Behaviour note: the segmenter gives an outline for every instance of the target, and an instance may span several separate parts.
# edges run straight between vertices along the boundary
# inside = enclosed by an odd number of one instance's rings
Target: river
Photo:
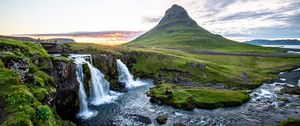
[[[114,125],[121,126],[139,126],[143,125],[154,126],[159,124],[155,120],[156,117],[160,115],[168,115],[168,120],[166,126],[172,125],[178,123],[193,126],[244,126],[263,125],[265,124],[276,125],[279,121],[284,120],[288,117],[300,118],[300,100],[299,96],[286,94],[280,92],[280,89],[286,86],[296,86],[300,75],[300,70],[295,71],[280,73],[281,79],[277,82],[264,84],[260,87],[252,91],[251,96],[252,97],[250,101],[238,107],[214,109],[216,110],[195,109],[192,111],[187,111],[164,105],[159,105],[151,103],[149,97],[147,97],[146,93],[150,88],[154,86],[151,80],[143,80],[147,85],[142,86],[130,89],[129,91],[119,96],[118,99],[111,103],[98,106],[91,106],[91,109],[96,110],[99,112],[96,117],[85,120],[79,120],[77,124],[84,126]]]

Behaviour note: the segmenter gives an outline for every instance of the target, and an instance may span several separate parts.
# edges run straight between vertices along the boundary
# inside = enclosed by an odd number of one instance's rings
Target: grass
[[[258,86],[267,80],[271,80],[277,77],[278,72],[294,69],[300,66],[300,58],[273,58],[267,57],[245,56],[223,56],[213,55],[193,54],[181,51],[176,50],[162,49],[137,49],[137,51],[142,52],[152,52],[151,55],[147,55],[147,57],[141,56],[137,57],[137,61],[131,69],[134,75],[141,76],[151,77],[155,78],[159,77],[163,77],[167,79],[174,79],[177,73],[182,73],[181,75],[184,81],[189,81],[205,83],[223,83],[229,87],[233,87],[250,89],[254,88]],[[198,64],[205,64],[207,68],[203,69],[195,69],[187,65],[188,62],[192,62]],[[249,82],[243,82],[242,75],[246,74]]]
[[[55,84],[52,77],[47,74],[43,71],[41,69],[45,67],[52,59],[42,47],[39,43],[26,42],[11,40],[0,40],[0,99],[4,101],[5,105],[5,112],[7,113],[7,117],[5,121],[0,126],[30,126],[34,125],[45,126],[49,125],[54,126],[68,124],[72,125],[72,123],[66,122],[60,119],[58,116],[49,106],[45,105],[41,108],[43,100],[46,96],[55,93]],[[25,83],[21,81],[20,75],[21,74],[17,71],[8,67],[12,65],[11,63],[19,63],[29,67],[28,76],[33,76],[33,81]]]
[[[189,20],[190,24],[188,24],[180,19],[173,19],[176,21],[170,21],[166,24],[159,24],[152,29],[131,42],[124,44],[124,46],[130,47],[159,48],[175,48],[191,50],[208,50],[212,51],[233,52],[237,52],[260,53],[281,53],[283,50],[276,48],[272,48],[262,47],[234,41],[225,38],[219,35],[213,34],[194,23],[192,19],[188,18],[185,20]]]
[[[224,90],[207,88],[191,87],[178,86],[171,84],[163,84],[151,89],[148,94],[152,99],[160,100],[161,101],[166,104],[173,106],[177,108],[185,108],[190,109],[189,106],[194,106],[200,108],[210,109],[214,109],[220,107],[238,106],[248,101],[250,98],[249,94],[245,92],[241,91]],[[166,92],[171,92],[169,93]]]

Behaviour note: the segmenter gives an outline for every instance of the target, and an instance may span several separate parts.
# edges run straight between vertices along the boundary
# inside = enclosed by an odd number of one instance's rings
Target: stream
[[[195,109],[192,111],[187,111],[164,105],[158,105],[150,102],[150,98],[146,96],[146,92],[152,87],[154,86],[152,80],[141,80],[147,85],[132,88],[127,92],[120,95],[114,102],[100,105],[101,106],[91,106],[90,109],[99,111],[98,112],[97,116],[84,120],[78,120],[78,125],[87,126],[111,125],[124,126],[138,126],[145,125],[154,126],[159,124],[155,120],[156,117],[160,115],[168,115],[168,120],[166,126],[174,125],[176,123],[180,123],[185,125],[196,126],[248,126],[269,124],[272,125],[277,125],[282,120],[284,120],[288,117],[300,118],[300,96],[286,94],[279,92],[283,87],[288,86],[292,87],[298,84],[300,70],[299,70],[289,72],[280,74],[280,81],[268,84],[264,84],[260,87],[252,91],[251,96],[251,100],[239,107],[223,108],[213,110]]]
[[[293,95],[282,93],[281,90],[286,87],[293,88],[300,85],[300,68],[289,72],[281,72],[278,80],[272,83],[265,83],[261,86],[250,93],[251,100],[241,106],[237,107],[222,108],[211,110],[199,109],[195,109],[192,111],[187,111],[180,109],[176,109],[170,106],[154,104],[150,102],[150,97],[147,97],[146,92],[152,87],[154,87],[152,80],[143,80],[137,79],[135,80],[124,63],[118,59],[116,60],[118,69],[119,77],[118,82],[127,88],[129,90],[124,93],[119,93],[109,90],[109,83],[99,69],[95,68],[92,64],[91,55],[74,54],[69,57],[77,64],[77,77],[80,84],[79,98],[80,102],[80,112],[77,114],[78,120],[77,124],[83,126],[109,126],[113,125],[120,126],[144,126],[142,125],[154,126],[159,125],[156,121],[156,117],[163,115],[167,116],[168,120],[165,126],[171,126],[175,124],[179,125],[198,126],[237,126],[270,125],[277,125],[280,121],[285,120],[289,117],[300,118],[300,99],[299,95]],[[90,70],[91,75],[90,82],[90,95],[88,98],[84,89],[84,75],[82,67],[83,64],[87,64]]]

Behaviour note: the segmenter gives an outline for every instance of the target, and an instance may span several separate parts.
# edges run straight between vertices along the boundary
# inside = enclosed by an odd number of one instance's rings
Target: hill
[[[10,36],[6,36],[0,35],[0,39],[10,39],[22,41],[29,41],[34,42],[39,40],[33,38],[27,37],[18,37]]]
[[[167,10],[164,16],[158,24],[153,28],[149,31],[130,42],[124,45],[126,46],[137,47],[149,47],[172,48],[176,48],[198,50],[206,50],[229,51],[233,51],[237,52],[244,51],[250,52],[265,51],[274,51],[273,49],[260,47],[244,43],[233,41],[225,38],[220,35],[214,34],[206,30],[198,25],[197,22],[192,19],[184,8],[178,5],[174,5],[169,9]]]
[[[296,40],[268,40],[259,39],[255,40],[248,41],[245,43],[256,45],[300,45],[300,41],[295,39]]]

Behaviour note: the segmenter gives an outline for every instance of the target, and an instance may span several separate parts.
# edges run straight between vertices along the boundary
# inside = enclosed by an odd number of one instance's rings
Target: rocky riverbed
[[[281,92],[287,87],[296,87],[300,76],[300,71],[298,70],[289,72],[281,73],[278,82],[264,84],[260,87],[252,91],[251,96],[251,100],[243,105],[238,107],[214,109],[216,110],[195,109],[192,111],[186,111],[163,105],[154,104],[150,102],[149,97],[145,94],[153,85],[151,81],[147,81],[148,85],[143,86],[131,89],[119,97],[115,102],[98,106],[92,108],[99,111],[99,114],[95,117],[88,120],[79,120],[77,124],[85,126],[108,125],[137,125],[135,126],[146,125],[152,126],[155,125],[159,125],[156,119],[159,116],[166,116],[168,119],[165,125],[200,125],[208,126],[213,125],[223,126],[226,125],[239,125],[248,126],[269,124],[272,125],[276,125],[281,121],[289,117],[300,118],[300,96]]]

